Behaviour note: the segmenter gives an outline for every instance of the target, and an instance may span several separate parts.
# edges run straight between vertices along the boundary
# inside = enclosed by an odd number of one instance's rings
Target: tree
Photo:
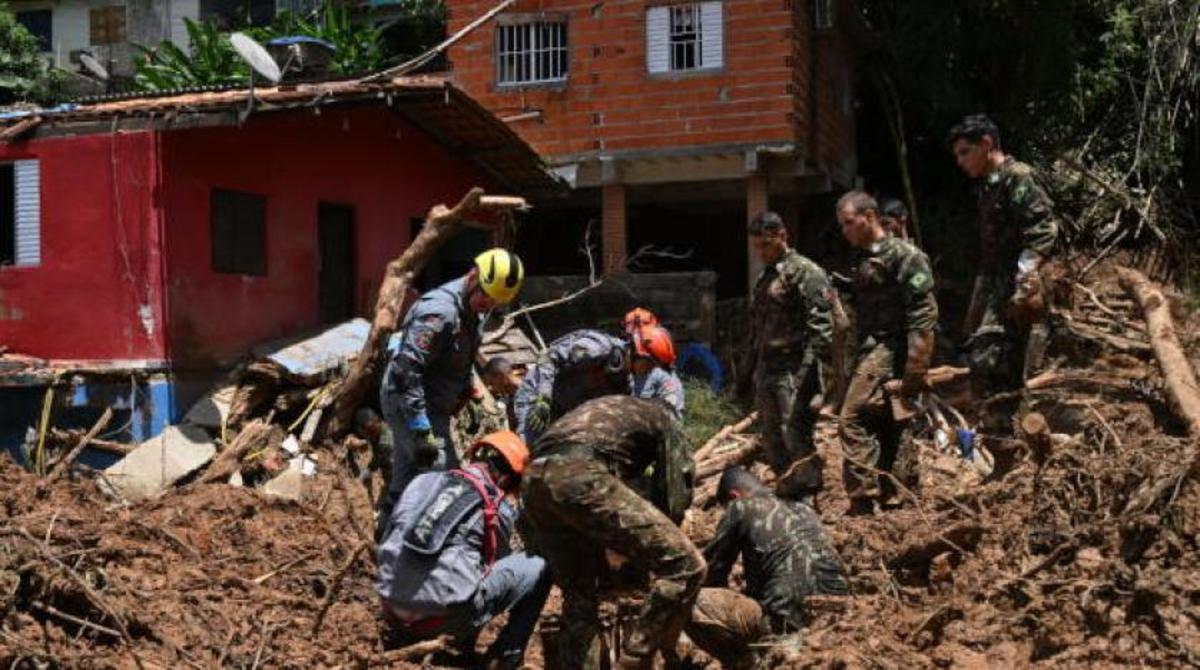
[[[31,99],[42,100],[52,95],[60,80],[48,74],[46,64],[41,56],[37,39],[23,26],[17,22],[13,14],[0,6],[0,103],[10,103],[14,101]]]

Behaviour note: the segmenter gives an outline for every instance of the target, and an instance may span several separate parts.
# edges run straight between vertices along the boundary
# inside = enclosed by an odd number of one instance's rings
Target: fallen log
[[[283,429],[260,419],[255,419],[249,423],[237,434],[232,443],[223,450],[207,467],[199,478],[199,482],[204,483],[224,482],[240,469],[242,459],[253,451],[265,449],[282,443],[284,436]]]
[[[510,196],[485,196],[482,188],[472,188],[452,209],[442,204],[435,205],[428,213],[424,227],[400,257],[388,263],[381,286],[369,335],[348,373],[332,390],[325,404],[332,410],[325,412],[325,424],[320,432],[323,437],[337,439],[350,429],[355,412],[377,385],[383,367],[387,341],[399,326],[405,295],[413,280],[440,246],[453,237],[473,218],[506,220],[514,209],[523,209],[526,205],[524,199]]]
[[[758,418],[758,412],[753,412],[734,424],[726,425],[711,437],[698,449],[694,452],[693,457],[694,461],[698,463],[707,459],[718,446],[720,446],[729,435],[745,431]]]
[[[695,467],[695,480],[698,482],[721,473],[726,469],[735,465],[740,465],[752,459],[758,448],[758,442],[752,440],[747,443],[720,454],[714,454],[702,461],[697,461]]]
[[[1148,281],[1145,276],[1135,270],[1118,268],[1118,280],[1121,286],[1136,299],[1143,311],[1153,350],[1161,368],[1175,410],[1186,425],[1190,437],[1200,437],[1200,388],[1190,362],[1179,343],[1167,303],[1161,292]]]

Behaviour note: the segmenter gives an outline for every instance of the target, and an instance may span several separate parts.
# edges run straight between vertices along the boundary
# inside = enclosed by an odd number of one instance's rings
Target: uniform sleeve
[[[1032,251],[1042,256],[1048,255],[1052,252],[1057,239],[1059,224],[1054,214],[1052,200],[1031,171],[1013,175],[1008,194],[1014,216],[1021,226],[1022,250]]]
[[[715,537],[705,548],[703,553],[708,567],[706,585],[720,587],[727,585],[730,572],[740,553],[742,544],[740,536],[741,501],[735,500],[728,505],[726,512],[718,526]]]
[[[934,284],[932,273],[927,256],[915,247],[910,247],[910,251],[900,263],[898,278],[901,284],[904,302],[906,330],[910,332],[931,330],[936,326],[938,318],[938,310],[933,290]]]
[[[417,312],[405,328],[399,348],[394,356],[390,372],[393,376],[392,384],[399,394],[401,413],[407,421],[426,412],[427,408],[423,381],[428,365],[446,350],[453,329],[449,326],[445,317],[437,312]],[[412,309],[420,309],[419,304]]]
[[[657,379],[652,392],[652,397],[663,401],[670,407],[673,417],[678,421],[682,420],[685,403],[684,387],[678,376],[672,372],[665,372]]]
[[[804,274],[800,287],[806,312],[805,317],[805,325],[809,335],[808,340],[811,351],[819,360],[827,360],[834,329],[832,313],[833,289],[832,284],[827,274],[819,268],[814,267]]]

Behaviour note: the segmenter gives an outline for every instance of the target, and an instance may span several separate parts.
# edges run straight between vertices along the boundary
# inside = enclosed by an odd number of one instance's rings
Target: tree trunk
[[[326,412],[327,420],[323,428],[323,438],[338,439],[350,429],[355,412],[378,386],[385,360],[386,344],[399,325],[405,295],[412,282],[439,247],[456,235],[469,219],[478,216],[491,219],[498,211],[504,219],[511,210],[526,207],[522,198],[503,196],[484,196],[482,188],[474,187],[451,209],[439,203],[428,212],[425,226],[400,257],[393,260],[387,265],[375,309],[375,313],[370,332],[362,350],[353,362],[347,376],[332,390],[326,403],[333,410]]]
[[[1168,305],[1161,292],[1148,281],[1145,276],[1135,270],[1120,268],[1117,273],[1120,285],[1137,300],[1144,312],[1147,332],[1178,416],[1184,421],[1191,437],[1200,437],[1200,395],[1195,374],[1190,362],[1178,341]]]

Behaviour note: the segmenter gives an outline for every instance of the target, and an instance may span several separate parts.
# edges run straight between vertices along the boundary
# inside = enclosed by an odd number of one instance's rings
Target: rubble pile
[[[868,516],[849,516],[840,488],[837,426],[828,418],[819,427],[819,448],[826,462],[826,488],[818,505],[851,576],[852,597],[813,599],[808,628],[760,649],[764,667],[980,667],[1144,665],[1171,666],[1200,663],[1200,485],[1196,442],[1175,409],[1144,327],[1141,308],[1118,284],[1115,268],[1107,260],[1091,272],[1085,285],[1063,280],[1048,368],[1027,393],[991,398],[979,407],[958,407],[980,429],[980,442],[994,457],[994,471],[986,480],[949,458],[926,430],[916,439],[926,474],[918,487],[899,487],[895,504]],[[0,457],[0,663],[5,667],[398,667],[423,661],[471,668],[470,661],[443,654],[427,658],[426,650],[387,650],[373,590],[370,493],[360,480],[345,445],[317,447],[319,467],[297,502],[204,479],[207,468],[184,477],[155,499],[123,503],[102,492],[104,476],[77,472],[48,485]],[[697,469],[703,477],[684,528],[699,543],[711,536],[721,512],[712,500],[714,478],[726,464],[750,460],[756,443],[748,421],[706,445]],[[1172,304],[1176,330],[1193,362],[1200,353],[1200,320]],[[697,651],[687,652],[683,668],[718,667]],[[534,668],[542,664],[540,635],[535,637],[527,661]],[[557,621],[551,607],[543,631],[552,634]]]

